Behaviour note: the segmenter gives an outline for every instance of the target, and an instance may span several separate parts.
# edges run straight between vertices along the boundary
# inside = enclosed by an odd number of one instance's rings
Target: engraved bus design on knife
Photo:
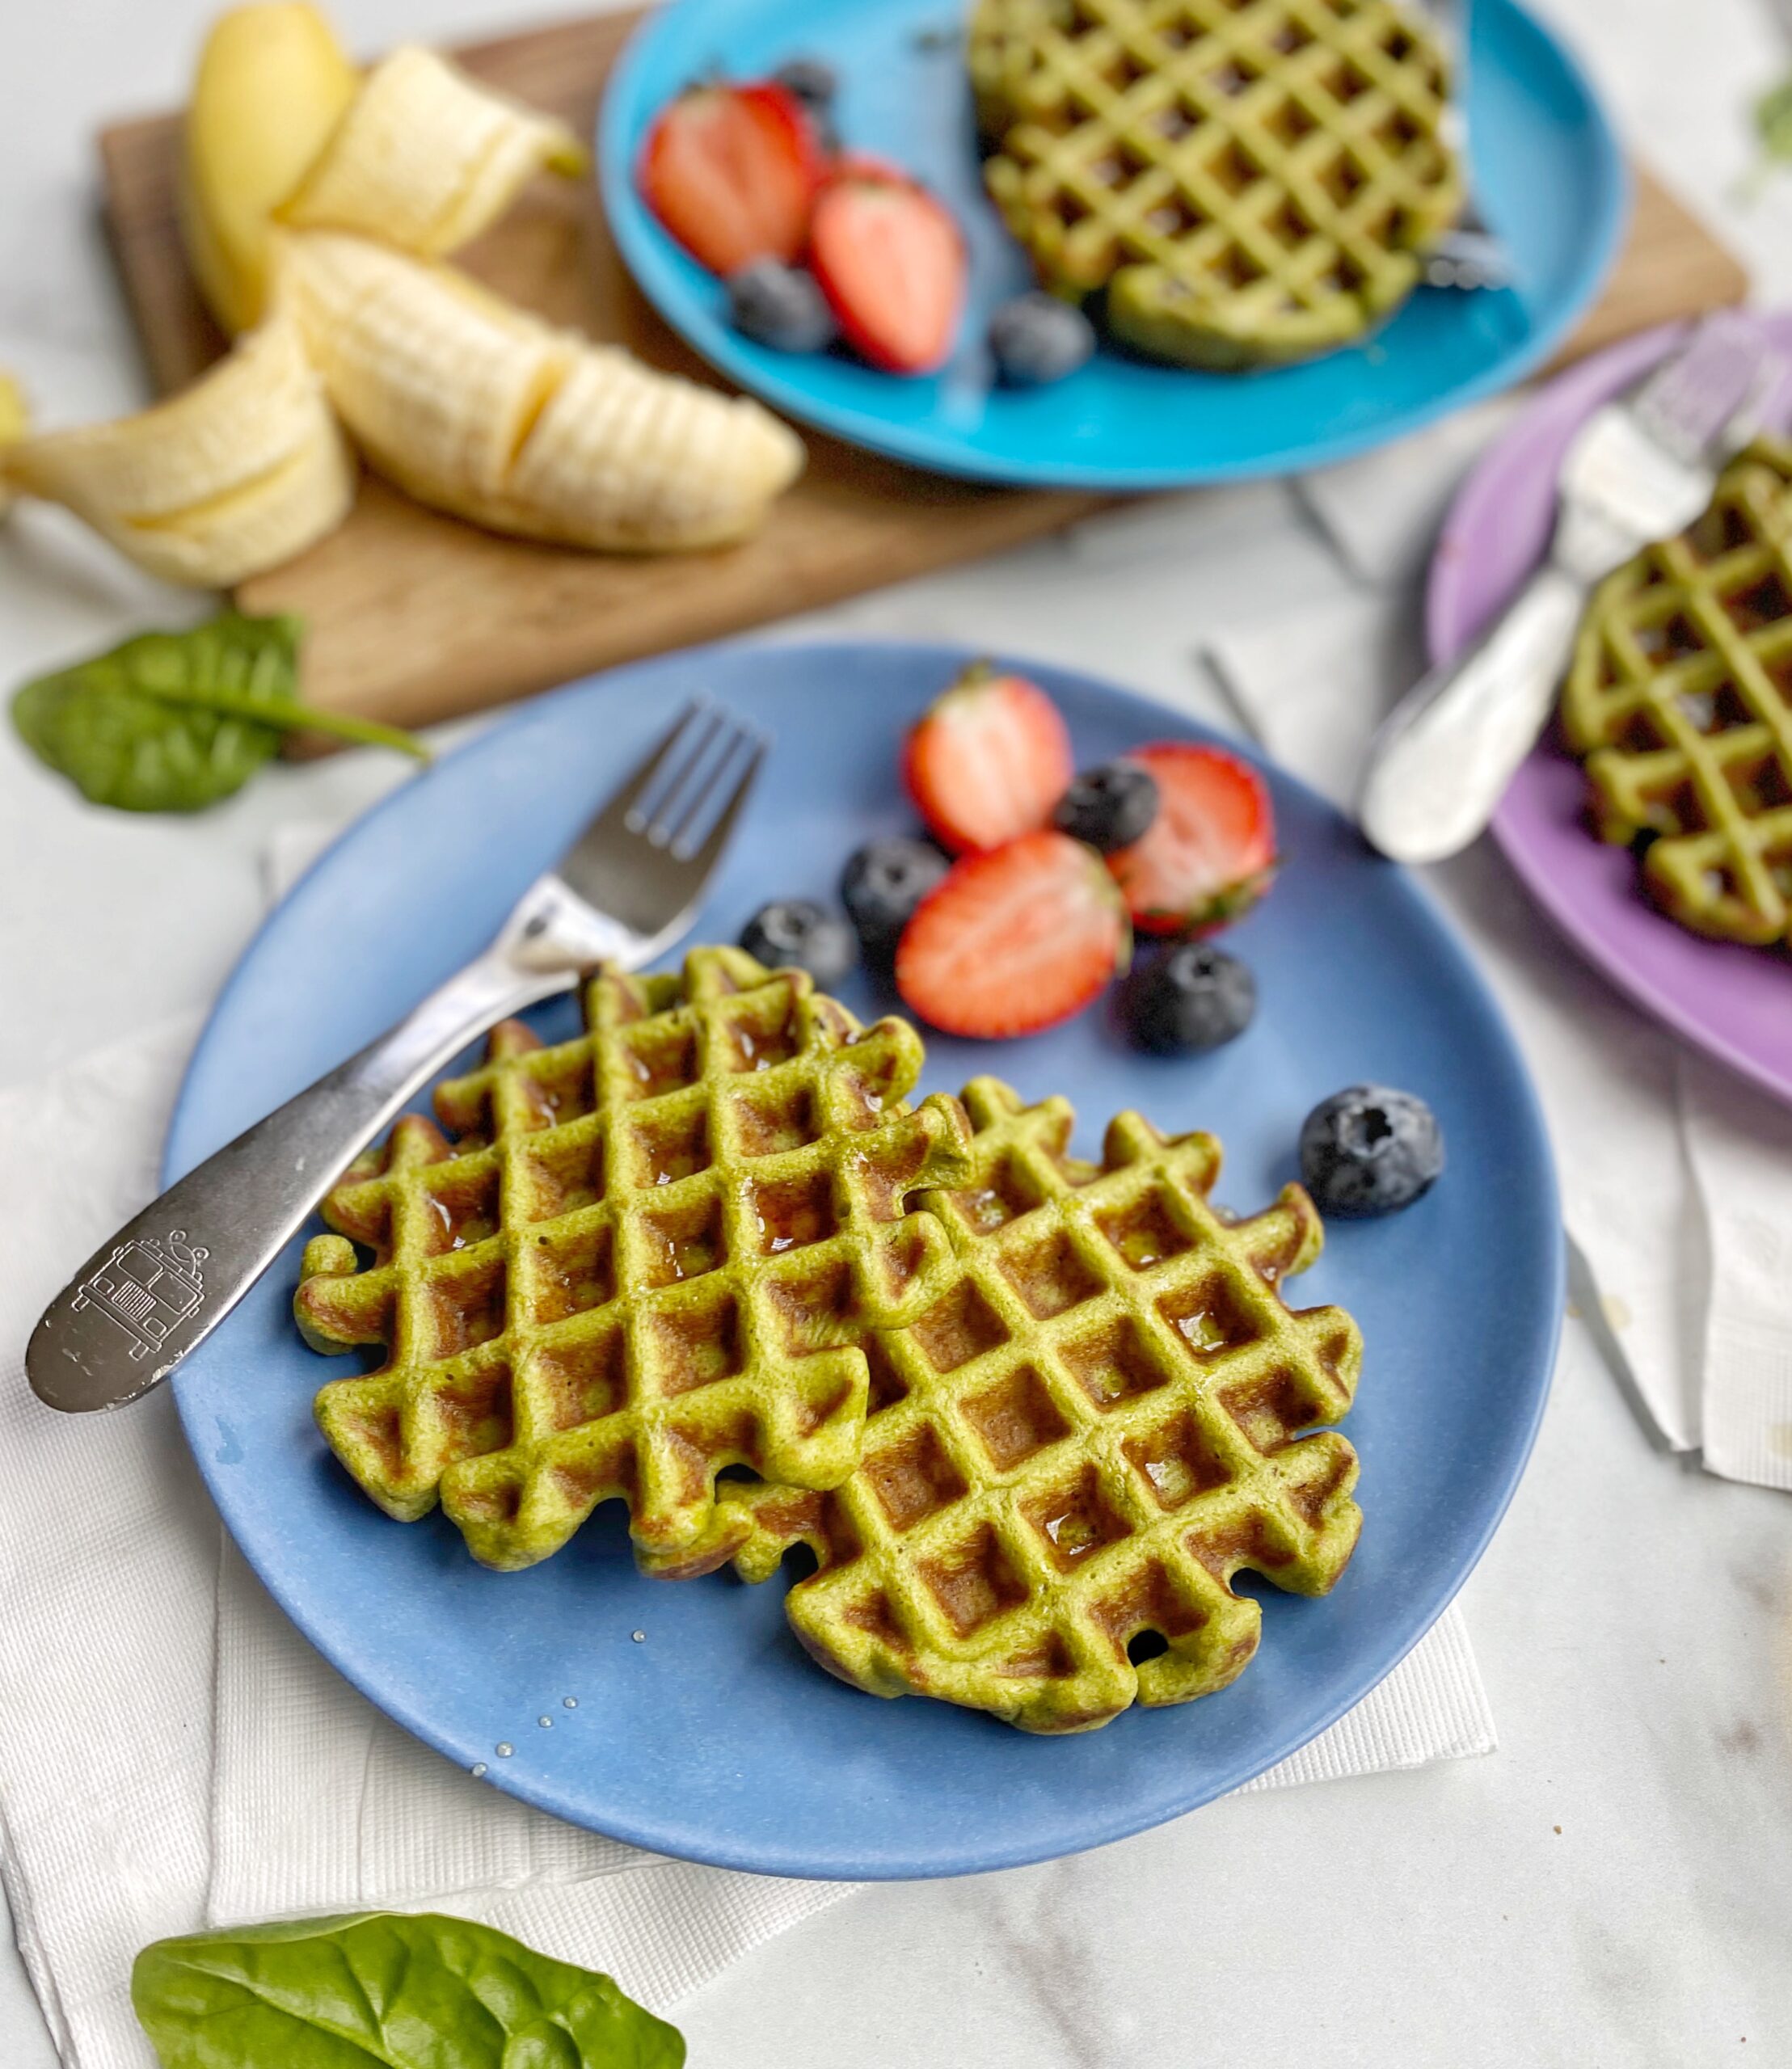
[[[93,1306],[135,1340],[129,1355],[134,1362],[166,1346],[175,1327],[194,1315],[204,1302],[204,1284],[202,1266],[210,1254],[205,1246],[189,1245],[185,1229],[173,1229],[163,1239],[142,1238],[121,1244],[78,1287],[70,1307],[75,1311]]]

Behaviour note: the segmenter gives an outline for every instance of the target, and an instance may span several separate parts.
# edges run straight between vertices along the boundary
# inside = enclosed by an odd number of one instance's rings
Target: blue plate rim
[[[634,189],[634,163],[618,111],[636,96],[636,80],[660,37],[673,33],[684,0],[673,0],[636,27],[606,82],[597,118],[592,158],[607,224],[633,280],[664,321],[706,364],[778,412],[850,445],[905,464],[963,479],[1018,487],[1105,493],[1159,491],[1270,478],[1335,464],[1411,433],[1520,382],[1545,361],[1592,304],[1608,276],[1630,220],[1633,184],[1625,155],[1587,68],[1570,43],[1520,0],[1499,1],[1558,65],[1584,109],[1596,165],[1588,199],[1592,225],[1577,271],[1548,317],[1478,375],[1399,411],[1396,418],[1294,443],[1275,452],[1205,463],[1132,467],[1116,474],[1097,463],[1057,459],[992,461],[926,426],[893,426],[875,414],[820,398],[734,349],[723,325],[690,323],[687,298],[677,284],[671,260]]]
[[[1286,1760],[1330,1728],[1383,1682],[1435,1625],[1486,1552],[1528,1464],[1551,1390],[1565,1316],[1566,1257],[1554,1152],[1535,1084],[1498,1001],[1454,926],[1414,873],[1389,865],[1388,887],[1420,914],[1456,975],[1475,997],[1490,1038],[1504,1058],[1547,1224],[1558,1234],[1543,1247],[1548,1275],[1531,1334],[1514,1362],[1533,1373],[1528,1414],[1507,1426],[1502,1469],[1486,1486],[1482,1523],[1408,1629],[1349,1678],[1319,1716],[1221,1766],[1208,1766],[1184,1800],[1081,1818],[1074,1840],[1013,1839],[944,1860],[852,1854],[850,1844],[808,1848],[721,1844],[678,1826],[676,1811],[659,1823],[620,1815],[595,1823],[589,1805],[548,1783],[521,1784],[496,1771],[485,1778],[505,1795],[651,1853],[726,1869],[788,1878],[857,1881],[909,1881],[993,1872],[1081,1853],[1147,1831],[1203,1807]],[[533,698],[439,758],[439,765],[480,752],[497,738],[601,687],[622,691],[660,671],[745,651],[760,654],[794,648],[829,655],[841,680],[857,653],[902,651],[946,678],[983,651],[944,643],[822,638],[777,642],[723,640],[600,672]],[[331,858],[376,820],[403,809],[420,777],[399,785],[350,824],[264,917],[221,988],[184,1070],[165,1138],[160,1182],[169,1186],[217,1145],[212,1138],[186,1143],[221,1024],[288,907],[301,898]],[[238,1550],[287,1617],[327,1662],[394,1721],[464,1771],[467,1751],[404,1696],[344,1664],[304,1610],[289,1603],[279,1575],[239,1539],[195,1422],[200,1412],[179,1372],[171,1382],[183,1434],[199,1472]],[[1072,681],[1135,711],[1150,725],[1215,730],[1160,701],[1080,668],[1006,651],[996,657],[1001,665]],[[1226,744],[1322,812],[1337,816],[1335,807],[1246,740]]]

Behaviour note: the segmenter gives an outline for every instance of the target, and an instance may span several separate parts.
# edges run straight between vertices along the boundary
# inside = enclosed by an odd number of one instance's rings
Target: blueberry
[[[1228,952],[1202,942],[1184,942],[1160,958],[1136,965],[1123,992],[1123,1009],[1140,1046],[1162,1054],[1198,1052],[1215,1049],[1242,1034],[1254,1017],[1256,1002],[1255,980],[1248,966]]]
[[[1059,381],[1087,362],[1096,348],[1095,332],[1088,318],[1077,308],[1044,291],[1031,291],[997,308],[989,326],[989,341],[1001,379],[1010,386],[1033,387]]]
[[[1302,1124],[1299,1155],[1304,1180],[1321,1209],[1339,1215],[1369,1216],[1390,1212],[1408,1206],[1429,1189],[1444,1168],[1442,1134],[1429,1107],[1415,1094],[1380,1085],[1358,1085],[1334,1095],[1317,1106]]]
[[[841,895],[868,958],[888,959],[917,904],[943,878],[951,865],[947,857],[930,843],[910,838],[874,842],[854,853],[847,863],[841,879]]]
[[[826,116],[838,95],[840,82],[837,71],[822,58],[802,55],[786,62],[773,74],[774,82],[786,89],[812,116]]]
[[[1053,824],[1059,830],[1107,854],[1141,838],[1157,816],[1161,799],[1156,780],[1142,765],[1124,760],[1112,761],[1077,775],[1053,812]]]
[[[727,282],[730,321],[743,335],[774,350],[794,353],[820,352],[833,341],[836,329],[833,316],[817,282],[809,272],[762,257],[731,275]]]
[[[848,975],[857,959],[852,932],[844,922],[817,903],[800,900],[775,901],[759,909],[740,936],[740,946],[770,968],[802,967],[823,988],[830,987]]]

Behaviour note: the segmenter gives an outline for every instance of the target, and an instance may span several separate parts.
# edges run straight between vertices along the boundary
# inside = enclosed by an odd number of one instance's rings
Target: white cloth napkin
[[[1792,1489],[1792,1114],[1684,1047],[1596,976],[1530,903],[1488,841],[1427,874],[1471,940],[1533,1067],[1557,1149],[1567,1227],[1577,1251],[1575,1292],[1613,1368],[1665,1443],[1727,1477]],[[1243,726],[1282,761],[1340,802],[1352,795],[1364,748],[1379,720],[1422,672],[1414,585],[1440,516],[1474,448],[1507,420],[1500,407],[1304,482],[1302,496],[1356,569],[1376,578],[1351,596],[1212,638],[1204,651],[1221,695]]]
[[[560,1824],[472,1780],[399,1731],[339,1679],[288,1624],[229,1547],[188,1456],[166,1392],[115,1416],[65,1419],[38,1405],[23,1379],[23,1346],[38,1313],[73,1266],[154,1191],[158,1144],[194,1025],[183,1020],[85,1060],[37,1085],[0,1096],[0,1451],[6,1457],[9,1495],[0,1519],[0,1865],[28,1970],[68,2069],[151,2069],[127,2000],[131,1959],[151,1939],[200,1927],[368,1906],[440,1908],[487,1919],[550,1952],[604,1968],[656,2009],[665,2009],[757,1943],[849,1893],[849,1886],[772,1880],[669,1863]],[[1494,1750],[1492,1720],[1461,1617],[1454,1608],[1358,1709],[1250,1789],[1419,1765]],[[1201,1847],[1198,1818],[1183,1827],[1191,1851]]]

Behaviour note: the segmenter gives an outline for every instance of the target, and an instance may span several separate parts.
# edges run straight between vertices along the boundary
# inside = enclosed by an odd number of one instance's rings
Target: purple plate
[[[1792,1104],[1792,974],[1783,959],[1768,951],[1701,940],[1661,916],[1642,896],[1634,856],[1594,838],[1583,818],[1584,785],[1579,765],[1545,742],[1524,763],[1502,802],[1491,828],[1506,857],[1538,903],[1584,955],[1633,999],[1691,1042],[1786,1103]],[[1667,355],[1687,328],[1674,325],[1629,339],[1568,372],[1541,392],[1472,474],[1450,512],[1432,563],[1427,603],[1427,638],[1434,659],[1454,655],[1512,593],[1542,556],[1551,532],[1558,467],[1574,434],[1592,411]],[[1768,339],[1792,359],[1792,311],[1760,318]]]

